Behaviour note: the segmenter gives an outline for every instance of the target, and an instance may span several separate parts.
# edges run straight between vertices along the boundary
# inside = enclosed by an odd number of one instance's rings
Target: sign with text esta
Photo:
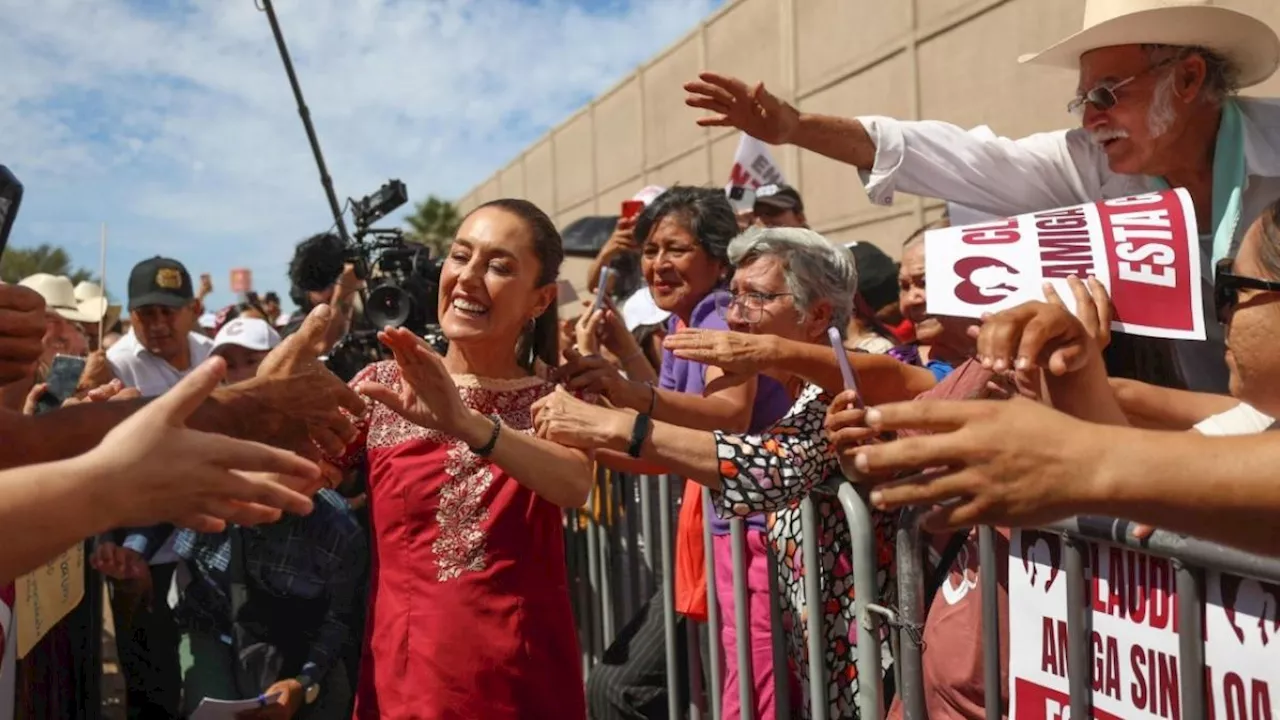
[[[1183,716],[1179,669],[1179,624],[1174,566],[1169,560],[1105,543],[1083,543],[1087,581],[1084,605],[1092,617],[1088,651],[1094,717],[1103,720],[1179,720]],[[1009,562],[1009,656],[1012,720],[1067,720],[1069,713],[1067,598],[1062,535],[1026,529],[1012,533]],[[1280,629],[1277,623],[1280,588],[1256,581],[1212,572],[1206,573],[1205,640],[1206,716],[1212,720],[1280,720]]]
[[[981,224],[939,229],[926,233],[926,274],[929,280],[928,309],[929,314],[977,318],[1031,301],[1044,301],[1043,284],[1050,283],[1070,308],[1075,304],[1066,279],[1096,277],[1109,290],[1114,308],[1113,329],[1124,333],[1174,339],[1204,340],[1205,334],[1199,247],[1194,210],[1188,192],[1178,189],[1029,214]]]

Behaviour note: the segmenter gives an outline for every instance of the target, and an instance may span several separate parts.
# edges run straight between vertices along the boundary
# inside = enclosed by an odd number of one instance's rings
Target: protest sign
[[[766,184],[784,184],[785,180],[781,170],[774,161],[768,145],[761,141],[742,132],[726,189],[735,186],[742,186],[754,189]]]
[[[1113,330],[1132,334],[1174,339],[1204,340],[1205,336],[1199,248],[1194,209],[1187,191],[1178,189],[1023,215],[982,224],[937,229],[926,233],[926,275],[930,284],[926,307],[929,314],[976,318],[1030,301],[1044,301],[1043,284],[1051,283],[1070,309],[1075,305],[1067,283],[1068,276],[1095,277],[1108,288],[1114,307]]]
[[[1094,717],[1103,720],[1178,720],[1182,715],[1179,667],[1179,626],[1175,572],[1171,561],[1107,543],[1081,542],[1085,549],[1086,587],[1085,607],[1090,614],[1089,664]],[[1061,534],[1025,529],[1012,533],[1009,562],[1009,678],[1013,720],[1067,720],[1069,715],[1067,595]],[[1246,720],[1280,718],[1280,706],[1271,686],[1280,684],[1280,641],[1280,627],[1276,623],[1280,588],[1217,573],[1207,573],[1205,619],[1206,689],[1210,697],[1207,717]]]
[[[230,286],[233,293],[245,293],[252,290],[252,275],[251,270],[244,268],[235,268],[230,271]]]
[[[16,580],[14,613],[18,658],[25,657],[45,634],[79,605],[84,596],[84,543],[78,543],[73,547],[39,568]]]

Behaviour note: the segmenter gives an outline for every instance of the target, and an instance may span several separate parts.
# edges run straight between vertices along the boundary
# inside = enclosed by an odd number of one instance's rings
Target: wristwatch
[[[320,685],[312,679],[305,669],[302,674],[298,675],[296,679],[303,688],[303,699],[305,705],[311,705],[315,703],[318,698],[320,691]]]

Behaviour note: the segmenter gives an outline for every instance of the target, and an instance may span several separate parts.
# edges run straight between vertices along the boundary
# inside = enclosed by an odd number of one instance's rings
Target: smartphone
[[[754,209],[756,194],[754,190],[745,186],[731,186],[726,193],[728,198],[736,213],[748,212]]]
[[[37,413],[47,412],[61,407],[62,403],[74,394],[78,386],[86,364],[86,360],[80,357],[65,355],[55,355],[45,379],[46,390],[37,402]]]
[[[23,194],[23,186],[7,167],[0,165],[0,256],[2,256],[10,235],[11,230],[17,215]]]
[[[621,219],[632,219],[639,215],[645,207],[645,203],[640,200],[627,200],[622,202],[620,215]]]
[[[606,267],[601,269],[599,276],[595,299],[592,308],[592,313],[605,307],[608,293],[609,282],[614,271],[611,267]]]
[[[854,390],[857,394],[855,402],[855,406],[860,409],[864,408],[864,404],[858,388],[857,377],[850,363],[839,330],[835,326],[828,328],[828,337],[842,374],[845,390]]]

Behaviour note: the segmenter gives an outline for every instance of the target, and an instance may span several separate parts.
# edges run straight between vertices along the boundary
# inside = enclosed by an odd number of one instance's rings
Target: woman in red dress
[[[439,290],[440,324],[451,345],[443,358],[406,330],[389,330],[379,335],[396,358],[369,366],[352,380],[352,387],[374,400],[346,461],[368,457],[368,499],[373,547],[369,611],[357,691],[355,718],[435,719],[440,718],[585,718],[584,689],[565,566],[560,507],[582,506],[593,484],[588,455],[535,438],[531,431],[530,405],[554,387],[533,373],[535,363],[556,364],[556,278],[563,256],[561,240],[551,220],[530,202],[506,199],[483,204],[465,218],[443,264]]]

